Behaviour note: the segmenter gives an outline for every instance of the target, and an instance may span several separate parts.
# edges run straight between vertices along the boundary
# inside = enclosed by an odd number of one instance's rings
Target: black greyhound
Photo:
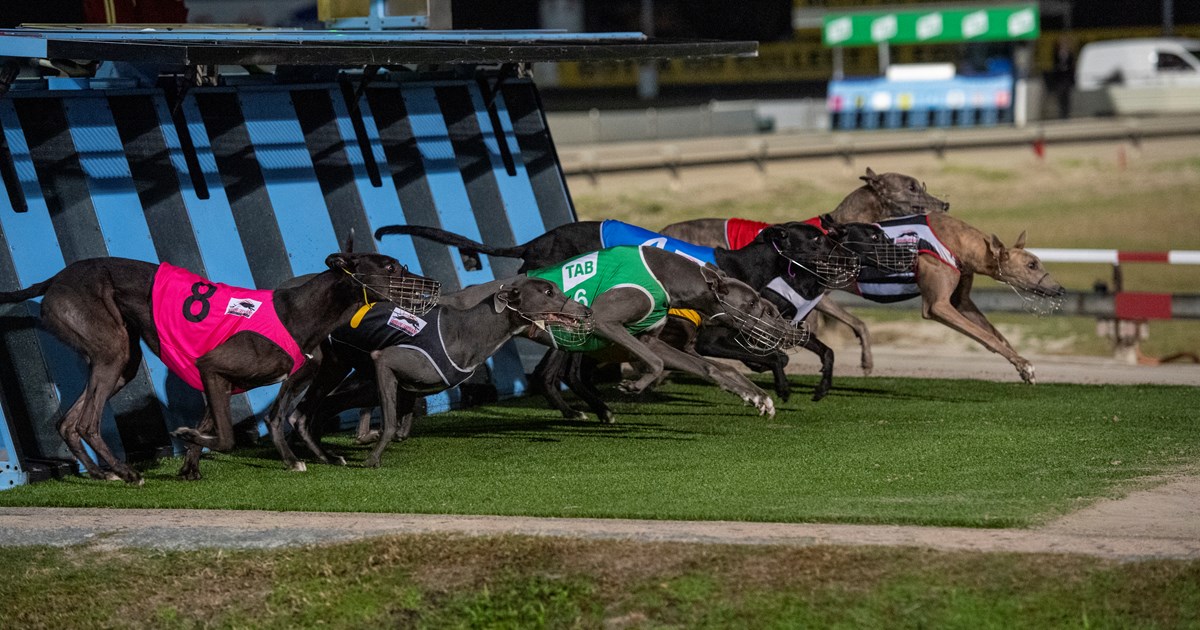
[[[274,312],[285,333],[276,339],[243,329],[199,356],[193,362],[206,399],[206,411],[198,429],[180,428],[174,434],[190,443],[180,475],[187,479],[200,479],[199,460],[203,446],[226,452],[234,447],[230,402],[232,392],[285,381],[270,411],[272,436],[286,463],[295,468],[297,462],[283,439],[278,410],[287,408],[294,382],[305,379],[300,364],[336,326],[344,322],[363,304],[369,292],[381,298],[407,299],[411,294],[410,278],[427,284],[427,279],[410,274],[398,260],[384,255],[338,253],[326,258],[327,269],[299,287],[268,292],[261,304],[230,300],[228,306],[215,302],[219,287],[231,289],[235,295],[248,291],[198,280],[190,285],[190,293],[182,302],[169,304],[188,322],[219,321],[214,315],[232,315],[254,321],[250,314]],[[160,333],[163,301],[156,299],[155,281],[161,266],[147,262],[116,257],[88,259],[73,263],[51,278],[20,291],[0,293],[0,303],[18,302],[42,295],[41,319],[45,328],[84,356],[91,369],[85,391],[60,420],[57,430],[91,477],[142,484],[141,475],[115,456],[104,442],[99,429],[103,405],[135,375],[141,363],[141,339],[158,357],[175,350]],[[106,473],[83,449],[84,440],[113,472]],[[216,426],[216,437],[205,434]]]
[[[359,381],[374,375],[375,387],[357,389],[366,396],[352,402],[359,407],[382,406],[382,429],[378,442],[365,461],[365,466],[379,466],[384,449],[394,437],[405,439],[410,433],[416,399],[457,386],[514,335],[532,333],[553,326],[560,334],[585,335],[591,331],[590,309],[568,298],[554,283],[541,279],[519,276],[502,281],[487,295],[476,289],[444,296],[439,305],[420,318],[389,302],[378,303],[355,325],[345,324],[330,334],[328,343],[322,345],[322,358],[306,394],[292,417],[298,432],[314,455],[324,463],[346,464],[344,458],[329,455],[309,425],[329,414],[326,396],[354,370]]]

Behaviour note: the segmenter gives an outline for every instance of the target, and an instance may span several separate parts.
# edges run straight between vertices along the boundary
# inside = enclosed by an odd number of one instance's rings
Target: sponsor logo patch
[[[569,261],[563,265],[563,288],[564,292],[570,291],[574,287],[596,275],[598,266],[597,262],[598,252],[593,252]]]
[[[260,301],[248,298],[231,297],[225,311],[225,315],[231,315],[249,318],[254,315],[262,304]]]
[[[411,336],[417,335],[426,326],[427,322],[423,319],[401,308],[397,307],[393,310],[388,320],[387,325],[402,332]]]

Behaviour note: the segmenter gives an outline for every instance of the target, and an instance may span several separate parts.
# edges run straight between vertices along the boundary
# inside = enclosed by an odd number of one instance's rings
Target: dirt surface
[[[1125,560],[1152,558],[1200,558],[1200,477],[1181,477],[1121,499],[1104,501],[1035,530],[891,526],[732,522],[726,521],[668,521],[394,514],[176,510],[125,510],[46,508],[0,508],[0,539],[7,545],[86,545],[107,548],[132,546],[164,549],[219,548],[272,548],[290,545],[326,543],[393,534],[449,533],[468,535],[510,534],[672,542],[792,545],[898,545],[962,551],[1080,554]]]

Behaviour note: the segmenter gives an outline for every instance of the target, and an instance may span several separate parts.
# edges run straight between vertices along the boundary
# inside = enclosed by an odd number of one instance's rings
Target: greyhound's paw
[[[615,424],[616,420],[615,415],[611,410],[607,410],[602,413],[598,413],[598,417],[601,422],[605,424]]]
[[[189,481],[197,481],[201,479],[201,475],[198,469],[188,469],[184,468],[179,473],[179,477],[184,480]]]
[[[1019,373],[1024,382],[1032,385],[1036,384],[1035,369],[1031,363],[1025,362],[1017,366],[1017,368]]]
[[[120,472],[120,478],[124,480],[128,484],[132,486],[139,487],[144,486],[144,480],[141,474],[131,469]]]
[[[622,393],[631,394],[641,394],[645,389],[645,385],[640,385],[640,381],[624,380],[619,384],[618,388]]]
[[[292,472],[306,472],[307,468],[305,462],[301,461],[297,461],[291,465],[289,470]]]
[[[356,436],[356,444],[363,445],[370,444],[378,441],[380,434],[380,430],[372,430]]]
[[[569,420],[584,421],[588,420],[588,416],[586,412],[580,410],[570,409],[566,409],[561,412],[563,417]]]
[[[196,429],[189,427],[181,427],[172,432],[172,435],[177,438],[190,443],[196,443],[203,435]]]
[[[773,399],[769,396],[765,396],[763,400],[756,405],[761,415],[765,415],[772,419],[775,417],[776,412]]]
[[[97,475],[93,475],[93,478],[100,480],[107,481],[122,481],[122,478],[113,471],[105,471],[101,474]]]
[[[381,463],[380,458],[376,457],[369,457],[363,462],[364,467],[372,468],[376,468],[380,467]]]
[[[337,466],[346,466],[347,462],[345,458],[341,456],[333,456],[330,463]]]

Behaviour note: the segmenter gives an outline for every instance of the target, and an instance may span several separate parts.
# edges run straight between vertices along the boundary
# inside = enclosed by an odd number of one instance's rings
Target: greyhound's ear
[[[878,176],[870,167],[866,167],[866,171],[864,176],[860,176],[860,179],[866,182],[874,188],[878,182]]]
[[[350,257],[340,253],[337,253],[327,256],[325,263],[329,269],[341,269],[349,271],[353,271],[354,265]]]
[[[1013,249],[1023,249],[1025,244],[1026,238],[1026,232],[1022,231],[1018,237],[1014,245],[1013,244]]]
[[[353,247],[355,235],[355,229],[351,227],[347,235],[343,251],[348,253],[353,252]]]
[[[991,237],[990,241],[987,242],[988,248],[994,257],[1000,259],[1006,256],[1006,249],[1002,242],[997,235],[993,234]]]
[[[824,232],[827,237],[833,240],[838,241],[842,240],[845,236],[846,226],[842,225],[834,225]]]
[[[763,229],[762,234],[763,239],[768,242],[780,241],[784,241],[788,240],[789,234],[787,230],[782,226],[778,225],[770,225]]]
[[[503,290],[503,284],[500,289],[496,292],[493,298],[493,308],[497,314],[501,313],[508,307],[510,291]]]
[[[722,275],[720,271],[709,265],[705,264],[700,267],[702,277],[712,290],[717,290],[722,280]]]

